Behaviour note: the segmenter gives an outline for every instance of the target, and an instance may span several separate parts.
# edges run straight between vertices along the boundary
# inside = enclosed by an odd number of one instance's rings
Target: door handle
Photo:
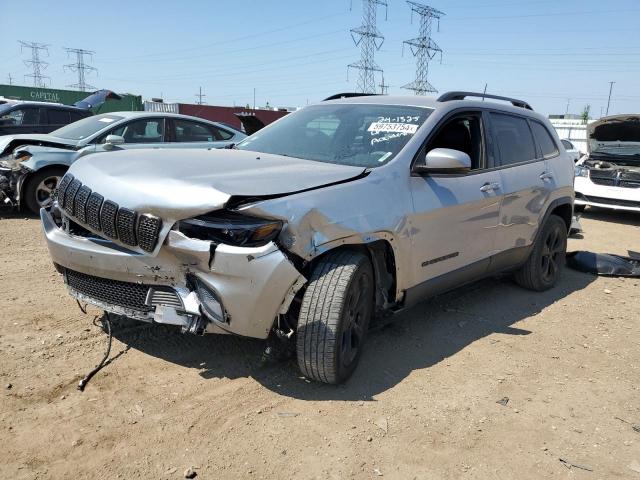
[[[486,183],[480,187],[480,191],[483,192],[488,192],[500,189],[500,185],[497,183]]]
[[[544,172],[538,177],[542,180],[549,180],[553,178],[553,174],[550,172]]]

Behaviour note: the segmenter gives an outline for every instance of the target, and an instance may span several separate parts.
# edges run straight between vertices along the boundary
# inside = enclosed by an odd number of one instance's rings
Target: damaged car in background
[[[263,339],[276,351],[296,354],[302,374],[319,382],[340,383],[350,376],[359,362],[371,317],[401,311],[425,298],[497,272],[512,271],[518,284],[538,292],[555,286],[564,262],[573,201],[573,163],[547,119],[521,100],[452,91],[438,98],[370,96],[346,98],[308,106],[267,126],[229,150],[138,150],[93,155],[74,163],[60,183],[57,200],[40,214],[50,255],[74,299],[114,313],[143,321],[180,326],[183,332],[230,334]],[[497,99],[507,103],[467,100],[470,96]]]
[[[56,130],[48,135],[17,135],[0,137],[0,202],[26,208],[36,214],[39,209],[50,204],[52,192],[56,189],[61,178],[73,162],[89,154],[127,149],[156,148],[223,148],[245,139],[245,134],[231,127],[199,118],[178,114],[136,111],[132,112],[116,112],[89,117]]]
[[[640,212],[640,115],[625,114],[606,117],[587,125],[588,154],[577,163],[575,169],[575,207],[578,212],[588,206]]]

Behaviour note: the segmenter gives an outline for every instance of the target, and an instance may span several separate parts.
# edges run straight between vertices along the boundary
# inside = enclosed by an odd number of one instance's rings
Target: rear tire
[[[543,226],[530,255],[525,264],[514,275],[516,281],[521,287],[536,291],[543,291],[552,288],[557,282],[560,277],[561,270],[565,263],[567,243],[567,228],[563,219],[556,215],[551,214]]]
[[[68,169],[61,167],[51,167],[36,172],[30,175],[26,180],[22,196],[22,201],[31,212],[35,214],[39,214],[40,208],[48,206],[51,204],[53,192],[57,189],[61,179]]]
[[[329,254],[320,260],[314,269],[303,297],[299,316],[296,345],[298,364],[302,373],[307,377],[323,383],[335,384],[343,382],[353,373],[360,359],[373,309],[374,297],[374,277],[372,267],[367,256],[357,251],[344,250]]]

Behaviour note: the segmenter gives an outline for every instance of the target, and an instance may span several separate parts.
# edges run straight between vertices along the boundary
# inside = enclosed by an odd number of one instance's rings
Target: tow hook
[[[190,333],[199,336],[203,336],[205,332],[208,321],[201,316],[192,316],[187,326],[182,327],[182,333]]]

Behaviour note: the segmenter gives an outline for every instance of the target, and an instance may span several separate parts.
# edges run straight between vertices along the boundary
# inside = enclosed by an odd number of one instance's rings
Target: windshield
[[[390,105],[356,104],[325,104],[306,107],[283,118],[239,143],[236,148],[243,150],[282,155],[323,162],[355,166],[374,167],[387,163],[402,149],[433,110],[428,108]]]
[[[76,140],[82,140],[112,125],[116,122],[123,119],[125,117],[107,114],[103,114],[85,118],[75,122],[53,131],[51,135],[61,138]]]

